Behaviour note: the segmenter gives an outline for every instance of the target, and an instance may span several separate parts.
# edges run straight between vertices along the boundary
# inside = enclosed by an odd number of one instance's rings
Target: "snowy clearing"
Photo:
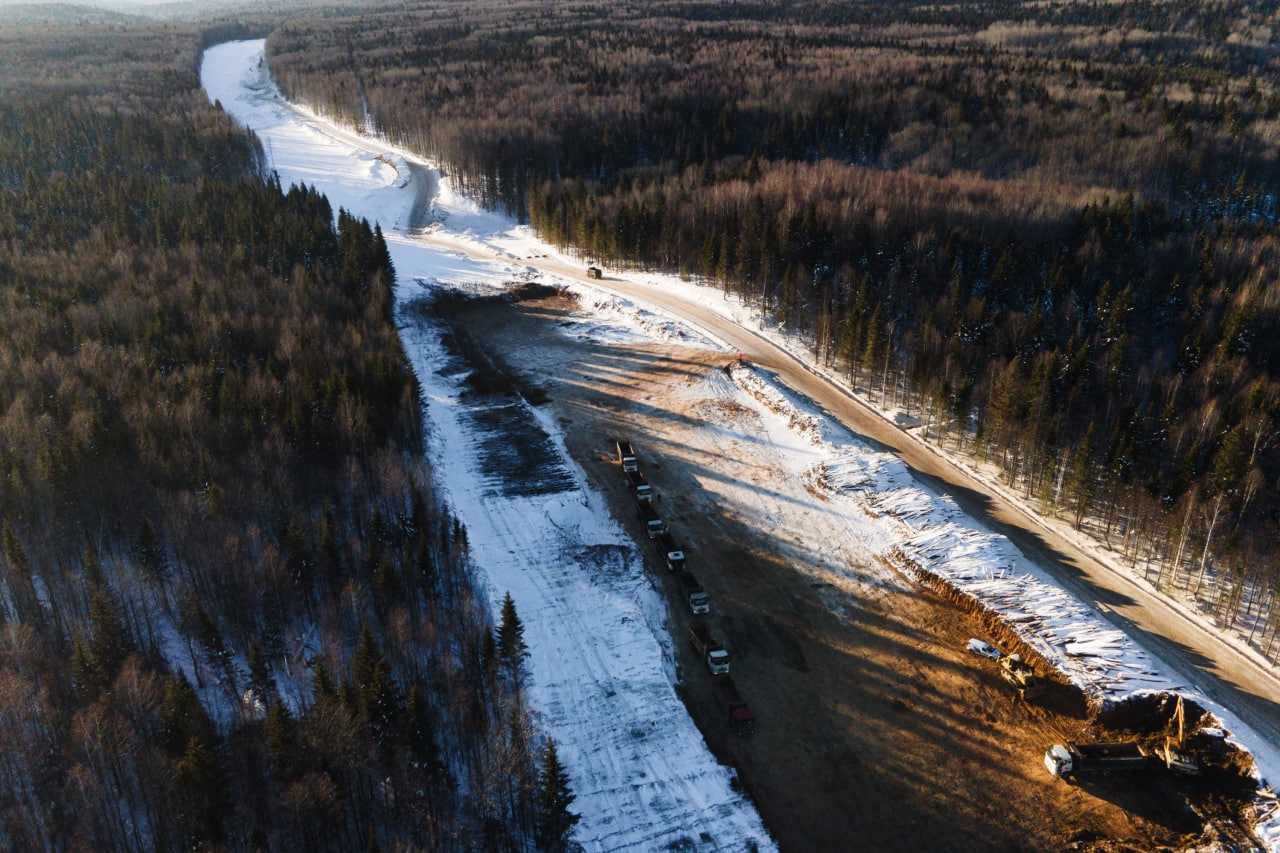
[[[538,421],[568,479],[539,495],[509,495],[485,486],[473,414],[431,326],[410,322],[402,333],[425,393],[432,448],[443,491],[469,530],[492,602],[510,590],[524,619],[532,655],[531,704],[566,759],[583,817],[576,836],[590,849],[651,849],[684,840],[698,849],[771,844],[756,812],[730,785],[732,774],[710,755],[671,686],[674,675],[662,604],[635,549],[565,454],[555,424]],[[830,547],[864,548],[890,561],[915,563],[1002,614],[1026,642],[1102,705],[1155,691],[1181,692],[1215,714],[1238,741],[1253,753],[1263,776],[1280,779],[1280,748],[1257,737],[1230,712],[1178,679],[1171,669],[1083,603],[1059,589],[1003,537],[981,528],[950,500],[919,485],[895,456],[870,449],[759,372],[744,367],[722,391],[763,406],[778,416],[766,437],[770,452],[788,457],[787,470],[825,494],[824,514],[839,517],[830,527],[844,532]],[[209,97],[258,134],[283,184],[306,183],[323,191],[334,205],[383,225],[398,273],[397,293],[402,305],[437,284],[497,288],[510,281],[553,280],[520,261],[558,253],[537,241],[528,230],[451,194],[444,180],[433,203],[434,224],[422,235],[411,233],[410,220],[418,188],[408,179],[410,154],[391,150],[282,102],[265,72],[262,40],[221,45],[206,52],[202,75]],[[707,335],[566,279],[560,283],[582,294],[592,313],[565,331],[611,341],[630,335],[720,345]],[[753,320],[744,307],[672,277],[645,276],[747,324]],[[1258,828],[1271,848],[1280,851],[1280,813]],[[887,576],[879,580],[891,588],[901,580]]]
[[[664,608],[632,543],[587,490],[561,451],[546,466],[565,469],[570,481],[535,495],[510,495],[492,487],[477,450],[476,410],[469,408],[435,330],[417,322],[403,326],[405,344],[423,386],[431,457],[445,498],[469,531],[473,557],[494,606],[510,590],[524,623],[530,652],[529,700],[541,728],[556,740],[572,781],[582,819],[574,836],[590,850],[652,850],[674,845],[692,850],[772,848],[772,841],[751,804],[732,788],[733,772],[713,759],[673,688]],[[412,187],[397,187],[399,174],[371,166],[374,156],[350,145],[316,121],[305,121],[273,93],[262,63],[263,41],[227,44],[206,53],[202,76],[209,95],[260,136],[284,185],[307,183],[323,191],[334,205],[383,225],[398,273],[397,292],[402,301],[422,293],[422,283],[455,282],[495,285],[521,277],[518,266],[505,261],[483,266],[462,255],[417,243],[401,231],[413,202]],[[500,220],[458,203],[449,209],[450,227],[493,229]]]

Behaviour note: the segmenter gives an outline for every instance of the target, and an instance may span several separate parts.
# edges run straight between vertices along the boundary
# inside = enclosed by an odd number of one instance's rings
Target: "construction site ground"
[[[682,692],[688,709],[715,755],[735,769],[783,851],[862,849],[879,851],[1182,850],[1206,843],[1205,823],[1214,823],[1229,843],[1248,843],[1231,819],[1242,809],[1238,788],[1219,774],[1186,781],[1157,768],[1070,784],[1049,776],[1041,760],[1047,745],[1065,740],[1093,741],[1122,736],[1093,720],[1080,693],[1059,680],[1042,701],[1021,702],[1000,678],[996,663],[965,652],[968,637],[994,639],[976,616],[924,586],[883,566],[866,566],[865,581],[825,575],[806,558],[826,546],[795,512],[767,514],[729,496],[754,489],[766,492],[786,473],[771,469],[771,457],[732,436],[753,431],[758,412],[729,396],[700,397],[696,389],[731,358],[725,352],[684,342],[600,341],[588,334],[566,335],[562,329],[578,305],[572,296],[526,287],[524,299],[451,299],[440,310],[453,328],[455,344],[493,387],[508,386],[551,415],[563,430],[568,451],[636,540],[667,600]],[[634,440],[646,475],[660,497],[656,506],[688,553],[690,566],[713,599],[710,616],[692,616],[641,529],[611,444],[618,435]],[[735,737],[711,697],[711,677],[685,638],[694,619],[705,621],[732,654],[733,677],[759,717],[754,735]]]

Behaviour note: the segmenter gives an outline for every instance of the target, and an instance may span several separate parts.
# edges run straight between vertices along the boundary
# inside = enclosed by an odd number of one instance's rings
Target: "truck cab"
[[[696,615],[707,614],[710,610],[710,597],[691,574],[687,572],[679,572],[677,576],[692,613]]]
[[[632,446],[631,442],[623,440],[616,440],[616,447],[617,458],[624,472],[638,471],[638,459]]]
[[[1061,744],[1054,744],[1048,748],[1043,759],[1047,770],[1055,777],[1064,777],[1072,774],[1074,770],[1073,758],[1066,746]]]
[[[663,534],[668,532],[668,528],[664,521],[658,515],[651,502],[645,501],[637,501],[636,505],[638,514],[645,527],[648,538],[652,540]]]
[[[651,502],[653,499],[653,493],[652,488],[642,473],[638,470],[626,471],[633,498],[637,501]]]
[[[666,566],[669,571],[676,572],[684,571],[686,567],[686,561],[684,552],[677,544],[669,532],[657,536],[656,544],[664,556]]]

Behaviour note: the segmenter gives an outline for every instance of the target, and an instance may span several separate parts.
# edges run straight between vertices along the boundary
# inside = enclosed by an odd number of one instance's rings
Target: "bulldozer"
[[[1033,667],[1022,660],[1020,655],[1013,654],[1005,657],[999,661],[1001,677],[1017,690],[1019,697],[1025,700],[1042,696],[1047,690],[1047,685],[1036,676]]]

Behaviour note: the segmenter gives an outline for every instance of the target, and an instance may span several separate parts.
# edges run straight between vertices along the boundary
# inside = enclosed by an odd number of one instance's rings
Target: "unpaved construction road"
[[[900,457],[920,479],[950,496],[969,514],[1007,537],[1055,578],[1060,585],[1085,601],[1096,603],[1104,617],[1176,669],[1187,682],[1231,710],[1271,744],[1280,745],[1280,674],[1247,656],[1199,622],[1187,618],[1182,612],[1057,534],[1023,506],[1009,502],[912,435],[892,425],[858,399],[765,338],[672,291],[621,279],[588,280],[582,268],[572,267],[551,257],[526,261],[529,265],[656,308],[706,331],[742,353],[749,361],[775,372],[784,383],[822,407],[828,416]],[[450,242],[449,247],[466,251],[464,246]]]
[[[562,334],[575,302],[546,295],[515,304],[492,298],[453,306],[450,319],[457,331],[482,344],[557,421],[564,431],[568,450],[645,552],[668,602],[686,704],[715,754],[734,767],[784,850],[971,851],[1012,850],[1154,850],[1187,847],[1198,836],[1202,822],[1184,807],[1182,784],[1155,773],[1075,787],[1049,777],[1040,761],[1046,744],[1065,738],[1093,739],[1080,694],[1059,683],[1041,705],[1017,702],[990,662],[964,653],[965,640],[981,628],[956,606],[901,578],[886,583],[884,567],[865,566],[866,582],[816,569],[829,545],[805,527],[805,498],[775,486],[790,475],[775,466],[757,414],[726,389],[725,354],[673,343],[618,343]],[[658,509],[673,526],[714,603],[711,616],[693,617],[639,526],[608,441],[619,434],[635,438],[648,479],[662,497]],[[734,677],[760,718],[755,735],[736,738],[710,698],[710,677],[683,637],[692,619],[703,619],[734,654]],[[742,346],[749,358],[768,363],[767,353]]]
[[[650,302],[675,315],[692,320],[742,352],[749,361],[775,371],[786,384],[822,407],[829,416],[901,457],[919,478],[954,498],[966,512],[1014,542],[1029,557],[1051,573],[1058,583],[1085,601],[1096,603],[1104,617],[1176,669],[1185,680],[1241,717],[1254,731],[1274,744],[1280,744],[1280,679],[1274,669],[1264,668],[1201,623],[1196,622],[1122,573],[1116,572],[1047,527],[1022,506],[1008,502],[914,437],[890,424],[857,399],[769,341],[705,309],[651,287],[611,281],[606,286],[629,298]]]

